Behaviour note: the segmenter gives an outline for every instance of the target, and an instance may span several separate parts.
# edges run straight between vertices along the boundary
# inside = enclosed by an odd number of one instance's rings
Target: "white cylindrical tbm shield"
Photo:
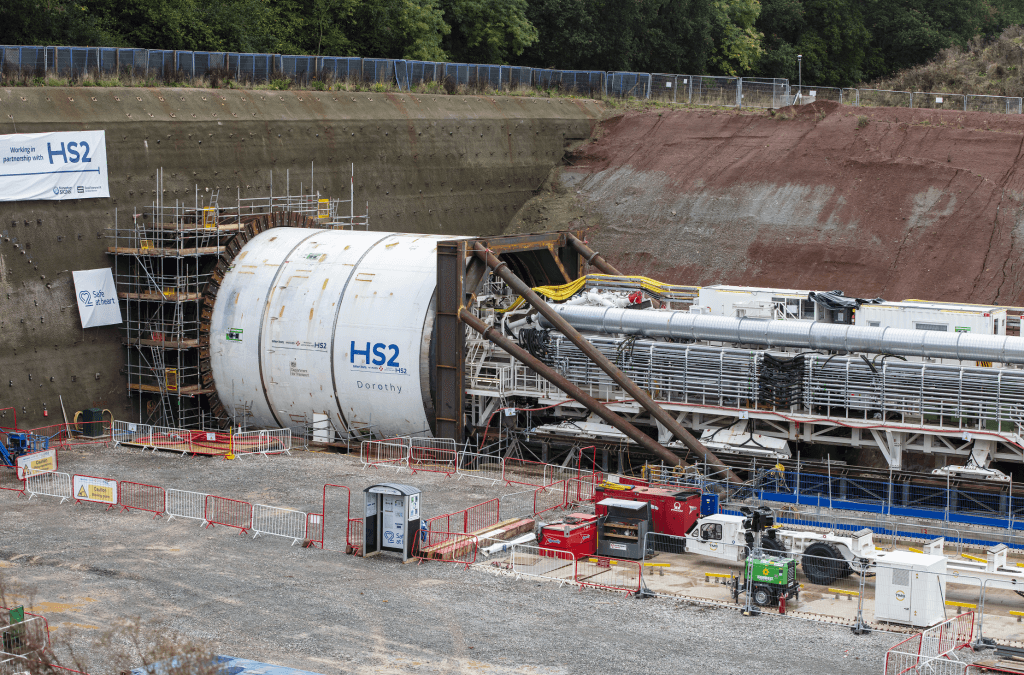
[[[434,319],[437,243],[454,237],[425,235],[274,227],[253,237],[235,257],[220,286],[213,309],[210,326],[210,362],[215,385],[226,414],[249,426],[266,427],[277,426],[308,430],[315,420],[327,420],[342,438],[373,432],[374,436],[430,435],[434,419],[431,387],[431,337]]]

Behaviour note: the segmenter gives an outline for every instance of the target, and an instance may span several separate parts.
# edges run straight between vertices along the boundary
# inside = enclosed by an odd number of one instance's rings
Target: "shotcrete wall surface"
[[[723,283],[817,290],[838,288],[860,297],[917,298],[980,303],[1024,304],[1020,259],[1024,244],[1024,120],[1022,116],[949,111],[842,107],[833,103],[818,103],[769,114],[687,110],[627,113],[602,122],[598,141],[586,146],[561,173],[561,185],[576,196],[592,227],[591,243],[624,272],[646,274],[669,282],[701,285]]]
[[[195,202],[196,186],[206,199],[217,189],[221,205],[233,205],[239,191],[243,198],[269,195],[272,171],[275,194],[284,195],[287,169],[293,194],[310,190],[313,163],[312,189],[330,197],[348,198],[351,162],[355,164],[357,214],[369,203],[371,230],[478,236],[499,233],[562,159],[566,143],[589,138],[602,112],[595,101],[514,97],[299,91],[32,87],[0,90],[0,130],[1,134],[88,129],[105,129],[111,198],[54,202],[0,202],[0,408],[15,406],[21,428],[60,422],[60,394],[69,413],[88,407],[108,408],[120,417],[128,406],[122,367],[125,360],[118,327],[82,330],[74,298],[71,271],[111,266],[107,233],[115,218],[124,219],[156,200],[156,169],[164,168],[164,203]],[[10,413],[0,415],[0,426],[11,426]]]

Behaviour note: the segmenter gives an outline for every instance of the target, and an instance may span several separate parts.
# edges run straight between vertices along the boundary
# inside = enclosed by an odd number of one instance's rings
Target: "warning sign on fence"
[[[36,452],[23,455],[17,458],[17,475],[19,480],[23,480],[31,476],[41,474],[53,472],[57,470],[57,460],[56,449],[49,449],[42,451]]]
[[[118,481],[92,477],[75,475],[73,479],[73,491],[76,501],[88,501],[116,505],[118,501]]]

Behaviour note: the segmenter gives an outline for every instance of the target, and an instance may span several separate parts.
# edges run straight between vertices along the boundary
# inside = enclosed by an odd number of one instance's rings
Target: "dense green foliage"
[[[978,36],[996,37],[1007,25],[1024,23],[1024,0],[4,0],[0,5],[0,44],[105,45],[171,49],[345,55],[484,63],[506,63],[567,69],[612,70],[798,78],[796,54],[803,54],[803,81],[820,85],[844,86],[892,75],[927,62],[948,47],[965,47]]]

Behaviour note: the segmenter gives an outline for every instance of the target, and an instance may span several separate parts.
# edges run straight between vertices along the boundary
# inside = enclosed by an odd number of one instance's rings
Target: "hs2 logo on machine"
[[[400,374],[407,374],[407,369],[401,366],[398,360],[399,348],[396,344],[375,343],[365,342],[365,349],[358,348],[355,342],[351,340],[350,353],[350,360],[353,370],[372,372]],[[357,356],[362,356],[362,363],[357,362]]]

